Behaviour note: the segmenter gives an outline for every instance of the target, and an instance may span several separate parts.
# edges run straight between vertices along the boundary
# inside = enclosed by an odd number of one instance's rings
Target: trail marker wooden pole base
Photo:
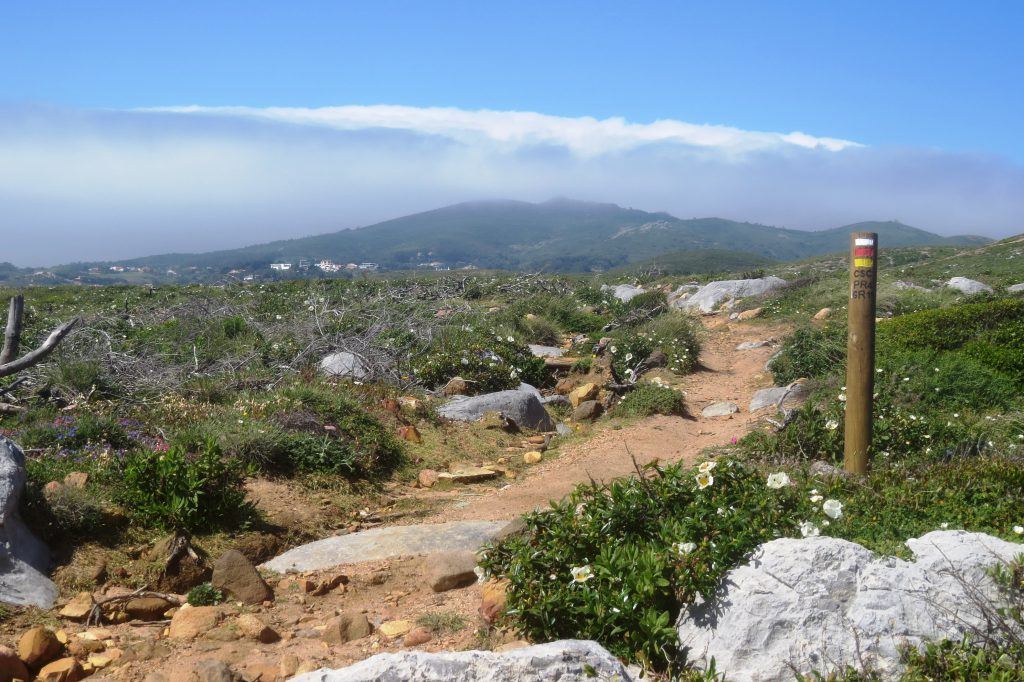
[[[868,471],[872,436],[875,336],[877,264],[878,237],[876,233],[852,233],[850,244],[850,283],[848,307],[848,338],[845,423],[844,440],[844,468],[851,473],[865,475]]]

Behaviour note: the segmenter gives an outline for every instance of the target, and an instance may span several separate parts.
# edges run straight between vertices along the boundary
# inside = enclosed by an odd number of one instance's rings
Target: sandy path
[[[617,430],[606,428],[584,442],[574,443],[564,448],[559,456],[529,469],[527,474],[506,488],[490,492],[468,491],[427,522],[475,519],[489,520],[510,519],[533,509],[547,507],[549,500],[564,497],[579,483],[590,479],[605,481],[632,474],[634,467],[630,454],[642,465],[656,459],[662,462],[695,461],[704,447],[726,444],[745,434],[756,420],[746,411],[755,390],[772,385],[770,374],[764,370],[764,365],[776,348],[768,347],[736,352],[735,347],[742,342],[782,338],[785,328],[730,322],[709,328],[701,355],[703,369],[685,379],[682,386],[686,392],[688,409],[695,418],[655,416]],[[728,418],[702,418],[699,412],[708,405],[723,400],[734,401],[742,410]]]

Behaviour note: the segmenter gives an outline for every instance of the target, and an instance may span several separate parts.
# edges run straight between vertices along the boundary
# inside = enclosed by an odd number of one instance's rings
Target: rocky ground
[[[92,672],[95,679],[167,681],[279,680],[324,666],[337,668],[380,652],[413,648],[429,651],[513,648],[525,644],[492,624],[503,602],[500,586],[477,583],[472,555],[452,549],[444,554],[410,556],[399,539],[387,557],[284,576],[264,570],[262,579],[240,553],[230,563],[220,556],[213,581],[229,589],[234,598],[215,607],[182,607],[184,594],[132,595],[111,576],[94,593],[82,595],[43,616],[43,629],[5,631],[1,640],[11,648],[0,650],[0,681],[26,678],[18,657],[48,680],[72,681]],[[463,452],[454,457],[465,464],[490,466],[500,476],[481,482],[388,486],[391,508],[430,510],[407,531],[410,538],[423,539],[439,523],[470,521],[509,521],[568,493],[580,482],[631,475],[636,463],[696,461],[705,447],[725,445],[744,434],[772,410],[750,414],[748,407],[756,391],[772,384],[764,365],[775,349],[771,343],[738,351],[738,345],[781,338],[787,330],[752,322],[705,318],[708,331],[698,373],[679,379],[668,373],[648,375],[679,386],[685,393],[690,417],[654,417],[612,426],[600,422],[564,439],[565,444],[524,468],[522,458],[545,447],[526,439],[488,452]],[[271,482],[255,482],[249,494],[267,515],[284,528],[312,524],[325,535],[348,532],[346,524],[334,532],[320,508],[305,508]],[[723,402],[734,403],[722,417],[702,416],[708,406]],[[410,519],[398,513],[381,517],[375,525],[397,526]],[[95,602],[105,615],[103,626],[86,624]],[[428,473],[421,481],[434,484],[434,476]]]

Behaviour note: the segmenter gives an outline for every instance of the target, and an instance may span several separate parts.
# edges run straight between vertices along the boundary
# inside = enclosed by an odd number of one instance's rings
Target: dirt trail
[[[529,469],[527,474],[503,489],[482,494],[478,491],[469,491],[456,497],[444,510],[425,522],[479,519],[484,520],[510,519],[536,508],[545,508],[550,500],[564,497],[578,484],[591,478],[604,482],[635,472],[631,454],[641,465],[657,459],[662,462],[695,461],[704,447],[726,444],[744,435],[756,420],[747,411],[751,397],[759,389],[772,385],[770,374],[763,367],[776,348],[766,347],[737,352],[736,345],[745,342],[782,338],[788,330],[782,327],[729,322],[723,323],[717,318],[710,318],[708,331],[701,354],[702,369],[681,382],[692,418],[655,416],[620,429],[605,429],[585,441],[569,444],[558,456]],[[718,401],[733,401],[740,407],[740,412],[729,417],[703,418],[700,410]]]

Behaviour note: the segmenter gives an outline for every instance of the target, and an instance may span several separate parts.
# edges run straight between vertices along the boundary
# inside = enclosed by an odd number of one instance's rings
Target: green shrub
[[[939,350],[953,350],[994,330],[1012,325],[1024,321],[1024,300],[1005,299],[994,301],[968,304],[911,314],[890,320],[879,326],[878,331],[879,345],[908,350],[930,349]]]
[[[636,416],[640,417],[658,414],[665,415],[683,415],[685,408],[684,398],[680,391],[650,383],[641,383],[622,400],[615,409],[616,413],[626,416]]]
[[[606,352],[610,359],[611,366],[619,378],[627,382],[634,381],[642,374],[641,365],[655,348],[654,343],[649,337],[632,332],[619,332],[606,347]]]
[[[827,324],[823,328],[805,327],[799,328],[784,341],[781,349],[774,359],[770,361],[769,367],[776,385],[784,386],[799,378],[814,378],[845,371],[846,351],[846,325]]]
[[[195,586],[188,592],[187,599],[188,604],[195,606],[211,606],[219,604],[223,602],[225,597],[222,591],[214,587],[209,583],[202,583]]]
[[[220,448],[211,439],[200,452],[190,455],[181,448],[174,447],[165,452],[146,451],[128,453],[123,462],[123,485],[118,499],[140,524],[170,530],[200,532],[233,525],[246,520],[252,508],[245,500],[242,471],[237,462],[224,459]]]
[[[668,369],[679,375],[691,373],[698,364],[701,347],[700,335],[701,325],[693,316],[679,312],[672,312],[658,317],[642,326],[638,332],[647,336],[656,349],[660,350],[666,355]]]
[[[90,395],[95,398],[107,398],[115,395],[114,384],[106,370],[98,361],[86,359],[71,359],[63,358],[47,370],[45,393],[64,395]]]
[[[537,386],[546,379],[543,361],[533,356],[525,345],[517,343],[513,337],[502,336],[472,328],[462,327],[448,327],[426,351],[414,360],[414,372],[418,380],[428,387],[437,388],[443,387],[451,378],[458,376],[466,380],[474,393],[483,393],[516,388],[522,381]]]
[[[487,573],[509,579],[507,614],[512,623],[535,641],[575,638],[598,640],[617,656],[663,669],[675,656],[678,644],[673,624],[682,606],[701,595],[714,595],[720,577],[761,543],[778,536],[798,534],[799,521],[812,513],[811,503],[792,486],[770,489],[763,474],[739,461],[727,460],[707,465],[707,478],[698,479],[698,472],[675,465],[662,470],[648,469],[655,477],[621,479],[603,487],[593,483],[579,486],[568,498],[546,511],[526,515],[527,531],[487,550],[482,564]]]

